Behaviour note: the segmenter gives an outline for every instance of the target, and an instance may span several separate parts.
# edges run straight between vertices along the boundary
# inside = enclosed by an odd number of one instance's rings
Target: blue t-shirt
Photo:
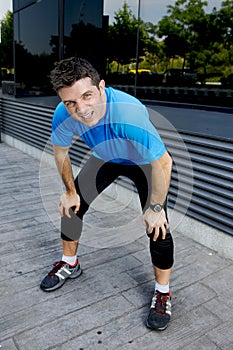
[[[117,163],[130,164],[147,164],[157,160],[163,155],[166,149],[156,129],[150,121],[148,112],[145,106],[139,100],[128,94],[118,90],[109,87],[105,89],[107,100],[106,112],[104,116],[95,126],[89,127],[75,119],[70,115],[62,102],[59,103],[54,113],[52,124],[52,131],[51,140],[53,144],[60,146],[71,146],[74,141],[77,137],[81,138],[90,148],[95,156],[104,160]]]

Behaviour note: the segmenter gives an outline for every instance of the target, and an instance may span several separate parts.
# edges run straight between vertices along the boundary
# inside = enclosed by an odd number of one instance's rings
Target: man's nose
[[[76,102],[75,106],[76,110],[76,112],[80,114],[84,112],[86,108],[85,102],[81,100],[77,100],[74,102]]]

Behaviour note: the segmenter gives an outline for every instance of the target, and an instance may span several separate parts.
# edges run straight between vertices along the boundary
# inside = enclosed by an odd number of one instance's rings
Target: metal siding
[[[169,206],[177,209],[182,212],[186,211],[187,203],[187,199],[190,195],[190,191],[192,188],[192,196],[191,201],[188,207],[187,215],[212,226],[229,234],[233,235],[233,161],[233,143],[231,140],[211,138],[204,135],[180,132],[179,133],[190,156],[192,165],[192,170],[186,158],[187,154],[182,145],[177,139],[177,135],[173,131],[162,129],[158,129],[168,149],[175,159],[172,175],[169,197]],[[0,112],[2,128],[2,132],[44,151],[44,149],[49,140],[51,129],[51,122],[54,108],[50,108],[36,105],[29,104],[15,100],[0,98]],[[82,141],[78,141],[70,151],[72,163],[79,166],[84,161],[88,158],[89,149]],[[132,188],[128,181],[124,180],[124,186],[128,188]],[[178,203],[176,203],[178,192],[179,191]],[[193,179],[190,175],[193,170]],[[180,169],[177,173],[177,165]]]
[[[227,233],[233,234],[233,161],[233,144],[231,140],[221,140],[201,135],[179,132],[188,150],[192,162],[193,178],[190,179],[190,169],[186,168],[185,160],[182,156],[182,152],[176,146],[171,134],[165,130],[160,130],[160,133],[169,150],[180,163],[181,175],[179,171],[179,185],[177,172],[173,169],[169,200],[171,208],[175,204],[178,184],[182,189],[179,208],[182,212],[182,203],[184,209],[186,204],[186,198],[189,193],[190,187],[193,185],[192,197],[187,214],[192,217]]]

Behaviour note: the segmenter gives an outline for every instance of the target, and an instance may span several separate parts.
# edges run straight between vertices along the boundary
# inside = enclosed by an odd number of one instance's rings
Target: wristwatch
[[[159,204],[152,204],[154,205],[150,204],[149,208],[150,206],[150,210],[151,208],[154,212],[158,213],[163,209],[163,205]]]

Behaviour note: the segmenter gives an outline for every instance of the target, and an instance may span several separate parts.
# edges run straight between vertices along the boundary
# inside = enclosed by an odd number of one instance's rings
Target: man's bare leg
[[[162,285],[166,285],[169,284],[170,279],[172,270],[171,268],[166,270],[159,269],[159,268],[153,265],[155,277],[157,282]]]
[[[78,247],[78,241],[68,241],[62,240],[63,252],[64,255],[69,256],[76,256]]]

